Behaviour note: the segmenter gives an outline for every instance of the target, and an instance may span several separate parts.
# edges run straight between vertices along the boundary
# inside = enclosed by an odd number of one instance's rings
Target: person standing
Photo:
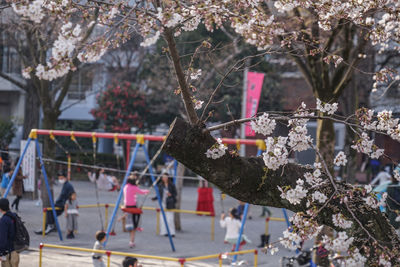
[[[18,267],[19,263],[19,254],[15,251],[14,246],[14,241],[16,232],[15,225],[12,218],[14,218],[14,214],[10,212],[9,203],[8,199],[4,198],[0,198],[0,212],[2,216],[0,220],[0,259],[2,267]]]
[[[74,234],[75,233],[73,232],[78,230],[78,216],[79,216],[77,198],[76,192],[73,192],[70,196],[68,201],[66,202],[65,207],[65,215],[67,223],[67,234],[66,239],[71,239],[75,238]]]
[[[172,181],[169,178],[168,173],[164,172],[162,174],[161,183],[159,186],[159,190],[161,201],[162,199],[162,204],[164,209],[175,209],[175,207],[177,192],[176,188]],[[165,213],[169,229],[172,236],[174,238],[175,234],[174,213],[170,211],[166,211]],[[161,223],[161,229],[160,234],[166,236],[168,236],[167,230],[165,224],[166,223]],[[157,198],[153,198],[154,201]]]
[[[18,172],[12,185],[13,193],[16,197],[13,202],[11,206],[13,209],[14,207],[17,212],[19,211],[19,203],[21,198],[22,198],[24,191],[24,185],[23,180],[27,178],[27,177],[22,174],[21,167]]]
[[[70,195],[75,191],[72,185],[67,179],[64,173],[60,172],[58,175],[58,179],[59,183],[63,185],[61,192],[55,203],[56,213],[57,216],[61,215],[64,211],[66,201],[68,200]],[[46,216],[46,228],[45,233],[46,235],[53,231],[56,231],[55,223],[52,211],[48,209]],[[43,234],[42,233],[42,230],[39,230],[34,232],[39,235]]]
[[[137,185],[139,180],[137,180],[138,176],[135,171],[132,175],[130,175],[125,186],[123,190],[124,196],[124,206],[127,208],[137,208],[137,194],[142,194],[144,195],[149,193],[149,190],[144,190],[140,189]],[[129,223],[126,225],[126,229],[130,232],[130,240],[129,245],[131,249],[135,246],[135,242],[134,244],[136,230],[141,230],[138,229],[140,217],[140,213],[127,214]],[[129,219],[130,216],[131,221]]]

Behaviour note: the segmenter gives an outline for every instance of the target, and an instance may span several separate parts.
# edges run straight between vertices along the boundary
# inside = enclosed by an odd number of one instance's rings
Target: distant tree
[[[0,148],[3,148],[9,145],[14,137],[16,132],[16,129],[13,123],[14,122],[0,120]]]
[[[108,86],[108,87],[102,94],[97,96],[97,107],[91,111],[92,115],[100,121],[106,131],[125,133],[131,132],[131,127],[136,127],[140,131],[145,127],[149,110],[146,104],[146,97],[144,93],[139,91],[134,85],[129,82],[124,82],[120,83],[114,83]]]

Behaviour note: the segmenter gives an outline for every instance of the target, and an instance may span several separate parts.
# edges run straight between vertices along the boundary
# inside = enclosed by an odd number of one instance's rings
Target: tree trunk
[[[54,159],[56,155],[56,145],[48,136],[44,136],[43,141],[43,148],[42,155],[47,158]],[[51,113],[45,111],[43,115],[43,129],[55,129],[58,116],[56,113]],[[53,183],[56,169],[54,164],[50,163],[45,165],[47,175],[51,193],[53,197],[53,201],[55,201],[53,191]],[[42,175],[41,188],[41,195],[43,208],[51,206],[50,203],[48,194],[45,183]]]
[[[317,126],[316,139],[317,147],[323,159],[326,163],[331,173],[334,173],[333,168],[334,151],[335,143],[335,134],[334,125],[333,121],[329,120],[317,120]],[[326,226],[324,226],[320,233],[316,236],[315,245],[318,245],[322,240],[324,235],[330,236],[334,235],[332,229]],[[330,263],[328,257],[318,257],[317,253],[313,253],[313,260],[318,266],[322,266],[326,267],[330,266]],[[316,154],[316,161],[320,162],[322,161]]]
[[[31,130],[32,129],[36,129],[39,127],[40,111],[40,99],[36,89],[33,86],[33,85],[28,82],[25,105],[24,115],[23,132],[23,139],[27,139]]]
[[[252,204],[288,209],[294,212],[306,212],[308,208],[306,204],[307,200],[303,199],[300,204],[295,205],[282,198],[278,186],[282,187],[290,185],[294,189],[298,177],[303,177],[304,173],[312,171],[311,167],[290,163],[275,171],[267,170],[262,158],[248,157],[250,158],[241,157],[227,153],[220,158],[214,160],[206,157],[205,152],[217,142],[208,132],[204,132],[204,129],[197,126],[192,126],[178,118],[172,124],[164,145],[164,151],[193,171],[206,179],[234,198]],[[365,252],[365,248],[372,245],[373,241],[370,235],[393,251],[400,252],[400,239],[386,217],[377,209],[373,209],[364,202],[362,193],[358,190],[352,191],[353,186],[343,183],[337,183],[338,194],[344,194],[349,197],[346,205],[339,197],[332,199],[321,211],[315,219],[321,225],[327,225],[338,231],[342,231],[332,223],[332,215],[340,212],[347,218],[353,221],[354,227],[349,230],[348,235],[354,237],[354,245],[358,246],[361,252]],[[319,187],[318,191],[323,192],[326,196],[330,196],[335,192],[331,183],[325,183]],[[317,188],[312,188],[305,184],[309,197]],[[372,250],[368,260],[375,260],[379,257]],[[315,203],[317,209],[321,208],[323,204]],[[329,179],[324,172],[322,178]],[[353,192],[352,197],[348,192]],[[394,256],[393,261],[398,261]]]
[[[350,127],[346,125],[346,131],[345,144],[344,151],[347,156],[348,162],[344,170],[344,175],[342,176],[346,182],[353,184],[356,182],[355,175],[356,177],[356,172],[358,168],[357,163],[357,150],[351,149],[351,145],[353,145],[353,141],[356,139],[356,135]],[[351,116],[349,115],[354,114],[359,107],[358,86],[357,80],[353,80],[348,89],[344,92],[343,96],[344,100],[343,111],[345,116]]]
[[[335,135],[334,124],[332,120],[318,120],[317,123],[316,141],[317,147],[322,157],[325,161],[328,166],[329,169],[333,170],[334,149],[335,145]],[[318,162],[322,160],[318,159],[318,155],[316,157]]]
[[[182,192],[183,186],[183,179],[181,178],[177,178],[177,185],[176,183],[177,191],[177,196],[176,209],[181,209]],[[175,213],[174,217],[175,227],[177,231],[182,231],[181,218],[180,213]],[[185,171],[185,167],[183,164],[179,163],[178,162],[177,175],[179,177],[185,176],[184,175]]]

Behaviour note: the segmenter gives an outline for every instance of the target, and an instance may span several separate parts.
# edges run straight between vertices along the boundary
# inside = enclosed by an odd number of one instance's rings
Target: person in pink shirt
[[[123,190],[124,196],[124,206],[128,208],[137,208],[137,194],[145,195],[149,193],[149,190],[144,190],[140,189],[137,185],[139,180],[137,180],[138,176],[137,172],[133,172],[129,177],[125,186]],[[140,218],[140,214],[131,214],[127,214],[128,218],[126,226],[126,230],[130,231],[130,240],[129,245],[131,249],[135,246],[134,242],[136,230],[139,230],[138,226]],[[131,216],[131,221],[129,220]]]

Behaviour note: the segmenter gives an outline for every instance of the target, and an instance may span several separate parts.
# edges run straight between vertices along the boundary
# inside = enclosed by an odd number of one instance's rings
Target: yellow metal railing
[[[68,250],[84,252],[92,253],[96,253],[103,254],[107,256],[107,267],[110,267],[110,261],[111,255],[124,256],[128,256],[137,258],[148,259],[152,259],[156,260],[165,261],[178,262],[181,267],[185,267],[184,266],[186,262],[217,258],[219,262],[219,266],[221,267],[223,262],[223,255],[229,256],[233,255],[254,254],[254,267],[258,266],[258,252],[256,249],[216,254],[195,257],[183,258],[178,258],[159,256],[146,255],[142,254],[127,253],[114,251],[102,250],[96,250],[84,248],[76,247],[65,246],[41,243],[39,246],[39,267],[42,267],[43,263],[43,248],[50,248]]]
[[[269,233],[269,222],[271,221],[275,221],[286,222],[284,218],[268,217],[267,217],[265,221],[265,235],[268,235]]]
[[[211,218],[211,240],[214,241],[215,239],[215,216],[214,214],[210,212],[196,211],[189,210],[173,209],[167,209],[164,211],[189,214],[202,215],[210,216]],[[108,214],[109,216],[108,208],[111,207],[115,207],[115,204],[88,204],[86,205],[79,205],[78,208],[91,208],[104,207],[105,209],[105,229],[107,229],[108,225]],[[143,210],[156,211],[156,233],[158,236],[160,229],[160,210],[159,208],[149,207],[142,207],[141,209]],[[45,237],[46,215],[47,211],[51,211],[53,209],[50,207],[48,208],[44,208],[43,211],[42,236]],[[61,209],[57,207],[54,209],[58,210]]]

